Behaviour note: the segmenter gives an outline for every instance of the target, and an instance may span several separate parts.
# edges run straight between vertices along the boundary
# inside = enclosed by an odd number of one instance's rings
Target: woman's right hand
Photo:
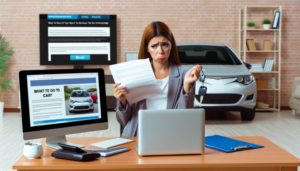
[[[122,107],[125,108],[127,103],[126,97],[123,95],[128,94],[128,89],[126,89],[126,86],[117,86],[121,84],[122,83],[117,83],[113,85],[114,89],[113,93],[114,97],[118,99],[122,103]]]

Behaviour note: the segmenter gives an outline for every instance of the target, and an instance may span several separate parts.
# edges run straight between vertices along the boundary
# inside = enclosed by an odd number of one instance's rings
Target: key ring
[[[199,79],[201,83],[202,81],[202,86],[204,86],[205,76],[203,69],[202,69],[200,73],[200,78]]]

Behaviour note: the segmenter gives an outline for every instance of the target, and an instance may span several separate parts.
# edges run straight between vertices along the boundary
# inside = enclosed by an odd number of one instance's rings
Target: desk
[[[28,159],[23,156],[13,165],[13,169],[17,169],[19,171],[37,170],[41,171],[48,170],[48,171],[53,170],[59,171],[68,170],[73,170],[77,171],[82,170],[88,171],[93,170],[107,170],[111,171],[116,170],[122,170],[127,171],[131,170],[136,171],[148,171],[152,170],[159,171],[184,171],[188,170],[215,171],[285,171],[297,171],[297,166],[300,166],[300,160],[265,138],[260,136],[243,136],[238,137],[230,137],[235,139],[258,144],[265,146],[264,148],[243,151],[231,153],[226,153],[207,148],[206,147],[204,155],[165,156],[139,157],[134,148],[137,143],[138,139],[135,137],[128,138],[136,141],[119,146],[121,147],[126,147],[131,149],[131,151],[108,157],[101,157],[96,160],[88,162],[80,162],[58,159],[51,157],[53,150],[45,146],[43,138],[42,142],[44,146],[44,154],[42,158],[38,159]],[[96,149],[88,146],[89,144],[109,139],[109,137],[67,137],[68,141],[73,143],[84,144],[86,149]]]

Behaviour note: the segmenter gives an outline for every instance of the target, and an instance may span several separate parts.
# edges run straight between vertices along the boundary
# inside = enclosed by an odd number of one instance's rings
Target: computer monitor
[[[42,70],[20,71],[19,76],[22,122],[24,140],[39,138],[46,138],[46,145],[52,148],[59,149],[61,148],[56,143],[62,143],[72,145],[79,147],[83,147],[83,145],[78,145],[67,142],[65,135],[68,134],[107,129],[108,125],[105,88],[104,73],[103,69],[88,69],[76,70],[70,69],[68,70]]]
[[[108,65],[117,63],[117,15],[86,14],[39,14],[40,34],[40,65]]]

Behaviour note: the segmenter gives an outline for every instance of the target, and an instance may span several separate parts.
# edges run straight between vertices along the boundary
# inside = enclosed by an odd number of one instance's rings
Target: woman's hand
[[[117,86],[121,84],[122,83],[117,83],[113,85],[114,89],[113,93],[114,97],[121,101],[123,109],[124,107],[125,109],[127,102],[126,97],[123,95],[128,94],[128,89],[126,89],[126,86]]]
[[[190,86],[193,83],[197,80],[199,79],[200,75],[200,71],[202,70],[202,66],[200,65],[196,65],[187,72],[184,79],[184,93],[185,93],[189,92]]]

